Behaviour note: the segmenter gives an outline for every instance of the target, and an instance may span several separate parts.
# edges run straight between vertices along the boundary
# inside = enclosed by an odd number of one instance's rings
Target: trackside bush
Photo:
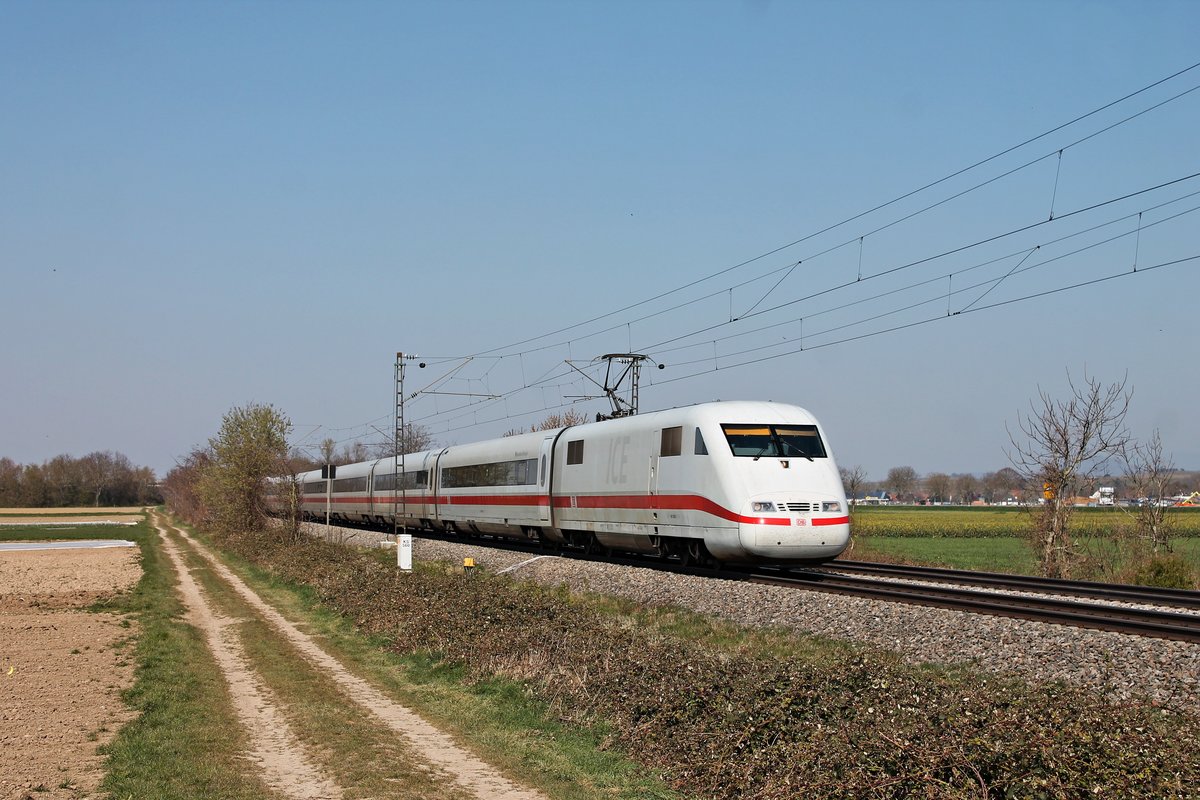
[[[1129,582],[1145,586],[1181,589],[1196,589],[1199,583],[1195,570],[1187,560],[1177,555],[1169,556],[1154,556],[1140,566],[1138,570],[1129,577]]]
[[[907,666],[884,654],[831,649],[818,655],[769,656],[751,647],[725,649],[638,625],[566,592],[484,574],[464,575],[427,563],[405,576],[372,554],[312,540],[287,549],[266,535],[225,540],[224,546],[287,580],[312,586],[320,601],[356,622],[365,633],[385,635],[399,653],[429,654],[462,668],[475,681],[497,676],[515,679],[567,721],[604,721],[612,732],[610,743],[663,775],[681,794],[709,798],[881,798],[1196,797],[1200,783],[1195,722],[1147,706],[1113,705],[1086,691],[1058,686],[1033,686],[972,674],[943,674]]]

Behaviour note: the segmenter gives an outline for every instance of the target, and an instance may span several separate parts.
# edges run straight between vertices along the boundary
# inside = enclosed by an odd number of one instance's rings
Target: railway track
[[[942,608],[1188,642],[1200,643],[1200,613],[1164,610],[1162,605],[1200,611],[1200,592],[1075,581],[1067,581],[1015,575],[837,560],[820,567],[723,567],[719,569],[682,566],[677,562],[647,556],[625,555],[598,556],[572,549],[549,551],[533,543],[495,538],[451,536],[423,530],[416,535],[443,541],[544,555],[549,554],[628,566],[648,567],[703,577],[716,577]],[[1157,606],[1148,610],[1131,604]],[[976,588],[954,588],[946,583]]]
[[[1198,608],[1199,592],[1180,592],[1166,595],[1152,588],[1065,581],[1055,582],[1045,579],[951,570],[935,570],[849,561],[850,567],[836,561],[822,568],[756,568],[745,571],[745,579],[753,582],[818,590],[865,598],[922,605],[1196,643],[1200,643],[1200,614],[1074,599],[1040,596],[1046,593],[1069,594],[1094,599],[1162,606],[1166,596],[1175,606]],[[948,582],[988,587],[968,589],[943,585]],[[867,576],[843,574],[843,570],[864,572]]]
[[[837,559],[826,564],[825,568],[836,572],[979,586],[1132,603],[1200,610],[1200,591],[1024,576],[989,572],[982,572],[845,560]]]

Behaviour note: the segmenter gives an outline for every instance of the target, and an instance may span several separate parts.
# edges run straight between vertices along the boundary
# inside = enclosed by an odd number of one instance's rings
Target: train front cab
[[[728,542],[711,543],[709,550],[729,548],[727,552],[715,552],[718,557],[766,562],[821,562],[837,557],[849,544],[850,529],[847,502],[838,470],[815,420],[762,423],[723,422],[718,431],[722,439],[720,464],[729,485],[745,487],[745,491],[731,494],[738,499],[733,510],[737,523],[737,548],[730,547]]]

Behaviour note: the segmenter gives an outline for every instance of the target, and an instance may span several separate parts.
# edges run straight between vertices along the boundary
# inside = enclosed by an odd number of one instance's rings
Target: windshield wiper
[[[753,458],[752,460],[755,461],[759,460],[762,455],[770,448],[775,444],[773,441],[769,441],[766,445],[763,446]]]

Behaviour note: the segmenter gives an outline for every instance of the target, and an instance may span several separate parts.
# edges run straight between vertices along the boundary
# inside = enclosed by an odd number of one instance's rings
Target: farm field
[[[104,775],[102,749],[133,716],[121,696],[135,681],[131,653],[136,626],[131,615],[116,606],[100,611],[100,605],[129,592],[142,575],[137,548],[117,547],[104,549],[0,552],[0,704],[5,722],[0,728],[0,742],[6,755],[0,761],[0,797],[74,798],[95,796]],[[88,538],[127,538],[129,528],[88,526]],[[45,538],[44,527],[5,531],[22,540]]]
[[[0,508],[0,541],[11,538],[12,528],[27,526],[38,527],[80,525],[81,529],[103,525],[133,525],[143,520],[145,509],[138,507],[95,507],[77,508]]]
[[[1021,537],[1027,534],[1033,521],[1030,509],[1015,507],[891,506],[861,506],[854,509],[853,524],[856,534],[868,537]],[[1130,509],[1079,508],[1075,510],[1071,524],[1073,533],[1084,536],[1111,536],[1133,525],[1133,516]],[[1179,538],[1200,537],[1200,509],[1182,509],[1168,512]]]
[[[865,507],[854,510],[852,548],[844,557],[850,559],[892,561],[942,567],[1034,575],[1038,570],[1036,554],[1027,539],[1033,522],[1029,510],[1015,508],[899,507]],[[1080,555],[1078,578],[1117,582],[1137,581],[1136,560],[1150,557],[1148,549],[1133,536],[1131,515],[1120,509],[1078,509],[1072,520],[1071,531]],[[1175,536],[1172,540],[1173,555],[1189,567],[1195,576],[1200,576],[1200,513],[1190,510],[1172,512]]]

